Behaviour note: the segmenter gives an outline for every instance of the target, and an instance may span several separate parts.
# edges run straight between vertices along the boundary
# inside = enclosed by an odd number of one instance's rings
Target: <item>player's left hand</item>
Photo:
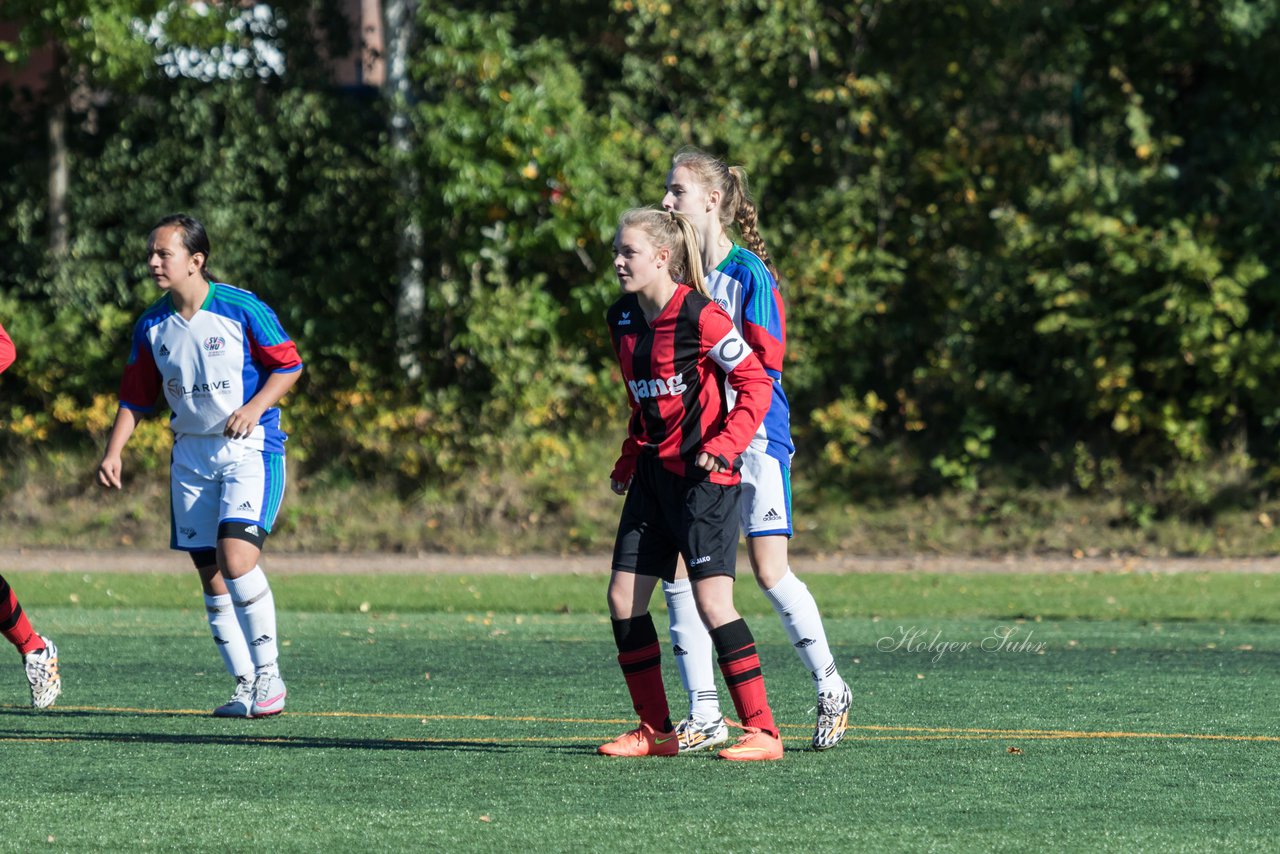
[[[258,424],[261,413],[246,405],[235,411],[230,415],[224,429],[224,436],[237,439],[241,439],[249,437]]]

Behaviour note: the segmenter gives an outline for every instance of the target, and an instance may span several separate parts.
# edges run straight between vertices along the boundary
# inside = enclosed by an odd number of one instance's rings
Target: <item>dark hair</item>
[[[206,230],[201,222],[183,212],[162,217],[152,228],[148,240],[148,249],[153,245],[156,232],[163,227],[174,226],[180,230],[183,236],[183,245],[189,254],[201,253],[205,257],[201,267],[201,273],[207,279],[211,279],[212,275],[208,268],[208,260],[211,253],[210,243]]]

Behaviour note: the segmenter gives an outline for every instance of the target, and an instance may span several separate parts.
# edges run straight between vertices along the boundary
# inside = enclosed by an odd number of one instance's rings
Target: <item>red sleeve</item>
[[[16,357],[16,352],[12,341],[2,326],[0,326],[0,373],[3,373],[14,361]]]
[[[628,436],[624,439],[619,457],[615,463],[611,473],[611,479],[616,482],[626,484],[634,474],[641,449],[640,443],[634,437],[633,424],[629,424]],[[632,422],[639,417],[639,408],[629,392],[627,397],[630,408]],[[621,359],[616,338],[613,342],[614,346],[615,358]],[[626,389],[625,374],[623,388]]]
[[[742,265],[739,272],[743,281],[741,331],[766,370],[776,378],[781,376],[785,351],[786,325],[784,301],[774,279],[762,262],[746,253],[754,262]]]
[[[251,332],[249,336],[252,359],[274,372],[286,373],[301,369],[302,363],[293,340],[287,340],[279,344],[263,346]]]
[[[133,410],[149,413],[156,409],[156,404],[161,392],[161,377],[150,348],[135,337],[134,349],[122,375],[120,390],[120,402],[123,407]]]
[[[624,484],[628,483],[634,474],[637,466],[637,461],[641,448],[634,438],[629,435],[623,442],[620,455],[615,463],[610,476],[613,481]]]
[[[742,332],[745,339],[766,369],[781,375],[785,350],[785,332],[782,338],[776,337],[771,333],[767,327],[756,324],[744,318],[742,325]],[[779,305],[779,315],[782,309]]]
[[[738,331],[727,314],[712,303],[702,316],[704,342],[711,342],[706,353],[726,375],[729,383],[736,393],[736,401],[726,416],[723,429],[704,444],[703,450],[722,459],[732,470],[737,459],[750,443],[760,426],[772,400],[772,382],[755,354]]]

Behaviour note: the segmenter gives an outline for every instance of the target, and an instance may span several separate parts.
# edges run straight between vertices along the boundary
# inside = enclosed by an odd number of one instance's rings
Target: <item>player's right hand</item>
[[[122,471],[122,465],[120,457],[104,457],[99,466],[97,474],[99,482],[103,487],[121,489],[122,485],[121,475]]]
[[[618,495],[625,495],[628,490],[630,479],[625,482],[621,482],[611,479],[611,488],[614,493]]]

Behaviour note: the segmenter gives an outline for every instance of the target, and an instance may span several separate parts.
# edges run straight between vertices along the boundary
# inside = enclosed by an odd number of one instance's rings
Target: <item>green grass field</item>
[[[220,721],[207,715],[231,690],[208,636],[193,576],[6,573],[38,629],[59,642],[66,688],[55,709],[40,714],[26,708],[26,685],[15,655],[0,682],[0,749],[12,783],[0,796],[3,850],[405,850],[559,851],[1274,850],[1278,829],[1273,788],[1280,772],[1280,581],[1271,576],[817,576],[807,579],[825,610],[837,660],[855,694],[853,725],[841,746],[822,755],[805,750],[812,727],[813,689],[762,597],[745,583],[737,596],[759,641],[770,696],[789,751],[782,762],[739,765],[701,756],[623,761],[594,756],[594,748],[633,724],[603,605],[604,577],[280,576],[275,585],[290,701],[285,715],[260,721]],[[669,695],[677,713],[682,705],[675,669],[666,655]]]

